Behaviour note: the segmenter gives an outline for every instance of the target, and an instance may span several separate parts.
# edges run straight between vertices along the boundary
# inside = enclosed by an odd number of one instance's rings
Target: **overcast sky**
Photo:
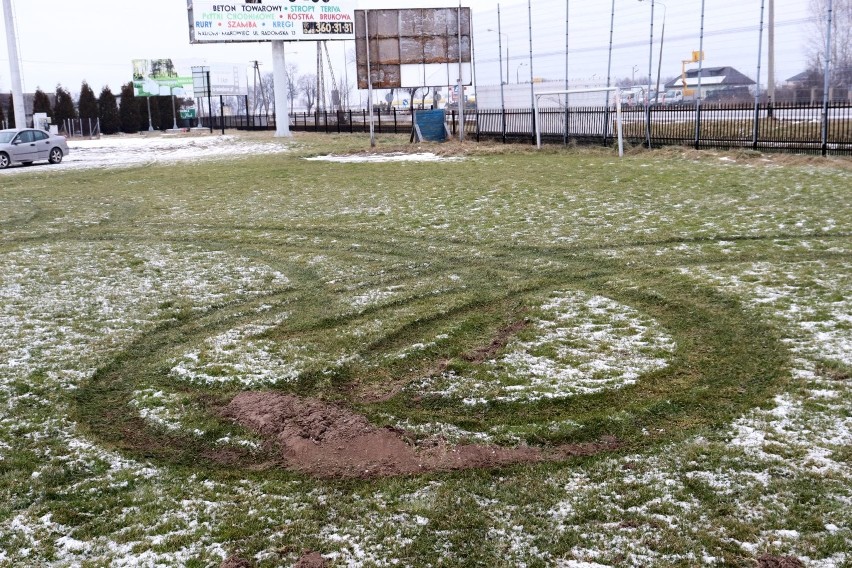
[[[263,72],[271,72],[271,48],[268,43],[191,45],[189,39],[186,0],[11,0],[16,21],[25,92],[32,92],[38,87],[52,93],[58,82],[76,94],[84,79],[98,92],[106,84],[116,93],[131,77],[131,59],[167,58],[201,62],[246,64],[259,59]],[[757,75],[761,0],[710,0],[706,2],[704,51],[706,67],[732,65],[753,79]],[[606,79],[611,7],[611,0],[569,0],[568,65],[572,80],[602,84]],[[680,75],[681,61],[699,48],[701,0],[656,0],[652,75],[655,79],[664,16],[665,32],[662,77]],[[650,0],[616,0],[611,76],[647,78],[649,68]],[[565,76],[566,0],[533,0],[532,13],[533,77],[560,80]],[[807,56],[805,45],[816,23],[808,9],[810,0],[776,0],[776,79],[780,82],[806,68]],[[511,82],[529,80],[530,25],[526,0],[499,1],[503,36],[503,71]],[[497,1],[461,0],[473,13],[477,84],[498,84]],[[316,50],[314,42],[295,42],[288,49],[288,62],[296,63],[303,75],[316,72]],[[457,6],[450,0],[358,0],[359,9]],[[354,42],[329,42],[329,47],[338,80],[345,76],[354,83],[354,63],[344,70],[344,61],[353,58]],[[0,46],[0,91],[11,90],[6,40]],[[766,37],[764,33],[762,84],[766,82]]]

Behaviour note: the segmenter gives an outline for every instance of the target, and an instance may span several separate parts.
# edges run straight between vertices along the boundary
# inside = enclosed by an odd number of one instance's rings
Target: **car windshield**
[[[0,132],[0,143],[9,143],[14,137],[16,133],[17,132]]]

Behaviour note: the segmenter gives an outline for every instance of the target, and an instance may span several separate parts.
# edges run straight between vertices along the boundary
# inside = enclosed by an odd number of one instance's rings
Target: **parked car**
[[[3,169],[14,163],[31,164],[36,161],[47,161],[52,164],[60,163],[65,155],[70,153],[65,136],[52,135],[45,130],[24,128],[25,129],[14,129],[0,130],[0,169]]]
[[[660,98],[660,102],[667,105],[674,104],[680,104],[684,102],[683,91],[678,89],[671,89],[664,92]]]

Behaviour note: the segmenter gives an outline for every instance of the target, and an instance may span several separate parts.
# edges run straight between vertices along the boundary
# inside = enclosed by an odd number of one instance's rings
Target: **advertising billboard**
[[[471,85],[471,8],[448,8],[423,8],[356,11],[356,52],[359,89],[366,89],[368,84],[367,70],[369,61],[370,81],[374,88],[391,88],[448,85],[455,84],[461,75],[463,85]]]
[[[171,59],[132,59],[134,95],[138,97],[163,96],[170,96],[174,95],[183,96],[187,94],[186,89],[192,87],[192,78],[191,74],[179,72]]]
[[[355,0],[233,0],[229,2],[220,0],[187,0],[191,43],[260,42],[278,40],[290,41],[309,40],[353,40],[355,36],[354,24]]]
[[[203,88],[199,88],[194,79],[195,61],[187,60],[157,59],[132,59],[134,95],[139,97],[154,96],[205,96],[209,94],[215,96],[239,96],[247,94],[246,65],[227,63],[204,63],[205,81]],[[209,78],[209,92],[207,82]]]

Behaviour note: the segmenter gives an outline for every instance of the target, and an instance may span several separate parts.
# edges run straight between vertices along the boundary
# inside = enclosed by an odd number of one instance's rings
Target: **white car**
[[[24,128],[25,129],[14,129],[0,130],[0,169],[4,169],[14,163],[31,164],[36,161],[46,161],[52,164],[58,164],[69,151],[66,138],[63,136],[53,135],[45,130]]]

